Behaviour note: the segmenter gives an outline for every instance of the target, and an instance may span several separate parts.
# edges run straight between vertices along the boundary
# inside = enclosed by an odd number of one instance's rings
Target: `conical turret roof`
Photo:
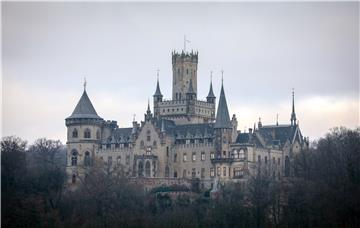
[[[216,119],[215,123],[214,128],[232,128],[232,126],[230,120],[228,108],[224,91],[223,85],[222,84],[221,90],[218,107],[217,112]]]
[[[103,118],[99,117],[88,96],[86,92],[86,90],[85,89],[71,116],[67,118],[69,119],[80,118],[86,118],[101,119]]]
[[[162,96],[160,89],[159,82],[159,80],[157,80],[156,92],[155,93],[153,96],[155,97],[156,96]]]
[[[213,91],[212,82],[210,82],[210,87],[209,92],[207,96],[207,98],[215,98],[214,92]]]

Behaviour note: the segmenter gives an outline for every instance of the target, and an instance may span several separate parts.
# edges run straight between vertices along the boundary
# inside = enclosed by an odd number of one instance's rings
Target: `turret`
[[[152,118],[152,114],[150,108],[150,104],[148,100],[148,105],[147,110],[144,116],[145,120],[146,121],[150,121]]]
[[[216,97],[215,96],[213,90],[212,83],[212,79],[210,82],[210,87],[209,92],[206,98],[208,103],[210,103],[214,104],[215,102]]]
[[[86,84],[84,84],[84,90],[82,95],[73,112],[65,121],[67,128],[67,173],[69,177],[69,184],[71,183],[75,184],[79,176],[83,175],[85,168],[92,165],[96,150],[97,150],[100,144],[102,133],[101,131],[104,121],[96,112],[86,92]]]
[[[163,96],[160,89],[159,82],[159,69],[157,72],[157,81],[156,90],[153,96],[153,101],[154,115],[155,117],[159,117],[160,113],[159,103],[162,102]]]

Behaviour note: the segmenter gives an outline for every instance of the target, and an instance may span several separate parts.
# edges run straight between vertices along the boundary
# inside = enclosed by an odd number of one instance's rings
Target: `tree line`
[[[222,186],[219,199],[209,199],[209,192],[193,191],[194,194],[180,194],[176,197],[171,197],[169,192],[144,191],[142,187],[136,185],[123,175],[120,169],[110,170],[101,163],[95,162],[84,179],[82,177],[80,187],[74,191],[68,191],[64,188],[66,181],[66,150],[59,140],[38,139],[31,146],[18,137],[4,137],[1,142],[1,202],[2,206],[1,221],[3,227],[225,227],[359,227],[360,223],[360,129],[335,128],[309,148],[295,155],[291,163],[291,178],[274,179],[270,173],[260,170],[250,178],[246,185],[230,184]]]

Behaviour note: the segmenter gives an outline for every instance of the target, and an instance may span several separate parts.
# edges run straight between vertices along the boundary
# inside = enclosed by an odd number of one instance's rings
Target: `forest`
[[[276,180],[261,170],[251,177],[246,185],[228,184],[221,188],[220,197],[216,199],[210,199],[208,190],[204,192],[195,187],[188,190],[188,194],[180,194],[175,198],[165,191],[145,191],[143,187],[136,185],[118,169],[111,170],[102,164],[95,162],[82,182],[79,188],[74,191],[69,191],[64,187],[66,182],[66,156],[65,148],[60,141],[41,138],[30,145],[19,137],[9,136],[1,139],[1,227],[8,227],[185,227],[189,228],[194,227],[278,227],[360,227],[360,129],[333,128],[323,137],[313,142],[309,148],[295,155],[291,164],[291,177]]]

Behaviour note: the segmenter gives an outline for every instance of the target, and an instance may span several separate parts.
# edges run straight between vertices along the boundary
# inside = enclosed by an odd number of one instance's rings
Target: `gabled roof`
[[[224,91],[223,85],[222,84],[221,90],[218,107],[217,112],[216,119],[215,123],[214,128],[232,128],[231,121],[230,123],[230,118],[228,108]]]
[[[67,118],[69,119],[82,118],[102,119],[103,118],[99,117],[94,108],[86,92],[86,90],[84,90],[84,91],[71,116]]]
[[[289,125],[270,125],[266,126],[263,126],[257,130],[259,133],[265,141],[267,145],[272,145],[278,142],[280,146],[283,146],[289,139],[292,144],[292,141],[296,132],[296,127]]]
[[[207,98],[215,98],[214,92],[213,91],[212,82],[210,82],[210,87],[209,92],[207,96]]]
[[[162,96],[160,89],[159,82],[159,80],[157,80],[156,92],[155,93],[153,96],[155,97],[156,96]]]

